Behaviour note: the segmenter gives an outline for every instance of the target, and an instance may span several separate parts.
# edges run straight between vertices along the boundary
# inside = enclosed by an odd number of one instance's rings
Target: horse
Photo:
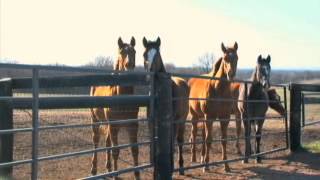
[[[267,91],[269,103],[268,106],[272,109],[276,111],[279,115],[284,116],[285,114],[285,109],[281,102],[281,99],[279,94],[277,93],[275,89],[268,89]],[[242,154],[240,149],[239,138],[241,134],[241,113],[238,108],[238,101],[234,101],[232,105],[232,109],[231,113],[235,115],[236,127],[236,133],[237,137],[236,144],[237,152],[238,154]],[[233,95],[234,99],[237,100],[239,96],[239,91],[241,84],[242,83],[232,83],[232,87]]]
[[[92,126],[94,149],[98,148],[99,140],[101,135],[105,135],[106,139],[106,147],[114,146],[118,146],[118,133],[121,128],[125,128],[128,134],[130,143],[137,143],[138,126],[138,122],[132,122],[130,123],[122,124],[96,125]],[[137,119],[138,117],[139,107],[125,106],[120,107],[100,108],[92,108],[91,111],[92,123],[107,121],[113,121],[127,119]],[[134,48],[135,44],[135,40],[133,36],[131,39],[130,44],[124,43],[119,36],[118,43],[118,58],[115,64],[114,69],[116,71],[132,71],[135,67],[135,54],[136,52]],[[95,87],[91,87],[90,96],[112,96],[134,94],[134,86],[97,86]],[[115,172],[118,168],[119,149],[113,149],[112,154],[114,163],[113,166]],[[134,166],[138,166],[138,156],[139,151],[137,146],[132,146],[131,149],[132,154],[134,163]],[[92,159],[92,163],[91,174],[94,175],[97,173],[97,152],[94,152]],[[106,157],[106,167],[110,173],[111,170],[111,154],[108,149]],[[140,179],[140,175],[139,171],[135,171],[134,174],[136,179]]]
[[[222,52],[225,54],[219,60],[219,67],[218,65],[208,74],[204,76],[219,78],[222,80],[203,79],[195,78],[191,78],[188,83],[190,90],[189,98],[196,98],[207,99],[205,100],[192,100],[189,104],[189,111],[191,115],[192,125],[192,130],[191,141],[193,142],[191,146],[191,153],[192,151],[191,161],[194,162],[196,161],[196,148],[195,139],[197,132],[197,122],[200,118],[204,119],[205,132],[203,137],[205,141],[202,145],[202,150],[201,163],[209,163],[209,154],[211,146],[212,132],[212,126],[213,120],[221,119],[220,124],[222,140],[221,139],[222,153],[222,159],[225,160],[227,159],[226,150],[226,144],[227,130],[229,122],[227,119],[230,119],[231,110],[231,106],[230,102],[226,101],[216,101],[213,99],[219,98],[223,98],[228,99],[232,98],[231,86],[231,82],[228,80],[232,80],[236,74],[238,58],[237,52],[238,48],[237,41],[232,47],[226,47],[222,42],[221,46]],[[228,163],[224,163],[224,171],[230,171]],[[209,166],[205,166],[203,169],[204,172],[209,170]]]
[[[251,125],[255,126],[256,141],[255,142],[255,153],[260,153],[260,144],[263,124],[265,119],[265,115],[267,111],[269,103],[269,99],[267,90],[269,89],[270,85],[270,78],[271,68],[270,64],[271,58],[268,54],[267,58],[263,58],[260,54],[258,57],[256,66],[254,70],[250,79],[252,82],[252,84],[248,84],[247,90],[247,94],[245,94],[246,90],[245,89],[245,84],[241,84],[239,91],[238,106],[244,126],[246,140],[245,143],[245,158],[243,163],[248,163],[248,158],[251,153],[251,144],[250,140],[251,132]],[[256,156],[256,162],[259,163],[261,162],[261,156]],[[244,102],[247,98],[248,102]],[[254,102],[249,102],[253,100]]]
[[[188,113],[188,108],[189,104],[188,100],[189,92],[189,88],[187,83],[184,79],[177,77],[171,77],[172,84],[172,96],[174,100],[172,108],[173,108],[173,121],[178,123],[174,123],[174,135],[178,142],[179,166],[180,167],[179,172],[182,176],[184,173],[183,166],[184,168],[184,162],[182,152],[182,148],[184,141],[185,124],[184,120],[186,120]],[[143,46],[146,48],[143,54],[144,60],[144,67],[147,72],[166,73],[166,70],[164,65],[162,59],[160,52],[160,47],[161,41],[159,36],[156,41],[148,41],[144,36],[143,41]],[[182,120],[182,122],[176,122],[179,120]]]

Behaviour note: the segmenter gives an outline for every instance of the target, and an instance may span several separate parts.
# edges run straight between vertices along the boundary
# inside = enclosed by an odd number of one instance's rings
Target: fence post
[[[38,179],[38,149],[39,129],[39,69],[35,68],[34,68],[32,72],[33,73],[32,80],[32,125],[33,129],[32,134],[32,160],[33,160],[31,168],[31,179],[34,180]]]
[[[155,76],[156,100],[155,107],[155,115],[158,127],[156,132],[158,139],[156,147],[156,152],[155,179],[162,180],[168,180],[172,179],[173,159],[173,142],[172,144],[173,136],[173,126],[172,122],[173,120],[172,97],[172,83],[170,75],[166,73],[157,73]]]
[[[9,162],[13,161],[13,134],[2,134],[4,135],[0,135],[0,163]],[[13,128],[13,121],[12,117],[13,113],[12,108],[8,106],[6,102],[0,102],[0,130],[11,129]],[[12,96],[12,83],[11,79],[7,78],[5,79],[1,79],[0,82],[0,97],[3,96]],[[0,168],[0,179],[4,178],[5,179],[10,179],[10,178],[12,174],[12,166],[8,167],[6,167]]]
[[[290,83],[290,128],[289,126],[290,131],[290,148],[291,152],[293,152],[299,150],[301,147],[301,90],[299,84]]]

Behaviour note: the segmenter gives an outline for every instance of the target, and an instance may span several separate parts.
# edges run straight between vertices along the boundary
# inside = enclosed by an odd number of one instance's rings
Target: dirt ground
[[[252,158],[248,164],[243,164],[239,162],[230,163],[231,172],[225,173],[222,165],[214,166],[210,167],[209,173],[203,173],[201,168],[186,171],[184,177],[174,173],[174,179],[261,179],[320,179],[320,154],[303,151],[292,154],[287,150],[263,156],[262,164],[255,164]],[[39,153],[40,157],[89,149],[93,148],[91,140],[91,127],[85,128],[54,130],[40,132]],[[43,161],[39,163],[39,179],[75,179],[85,177],[90,175],[91,161],[91,154],[86,155],[61,159],[57,160]],[[48,110],[40,112],[40,117],[41,125],[79,124],[90,123],[90,115],[88,110]],[[266,120],[263,132],[266,135],[262,137],[262,151],[267,151],[277,148],[286,147],[285,134],[283,133],[285,129],[283,120],[271,120]],[[20,160],[31,158],[31,133],[20,133],[15,136],[14,160]],[[15,128],[27,127],[31,127],[31,116],[25,111],[14,111],[14,118]],[[14,179],[30,179],[31,165],[23,165],[15,166],[13,171]],[[303,134],[304,142],[309,142],[320,138],[319,131],[320,125],[314,125],[304,130]],[[119,169],[133,166],[130,148],[120,150]],[[140,165],[149,162],[149,146],[143,146],[139,148],[139,161]],[[149,140],[148,130],[146,122],[139,123],[139,142]],[[210,156],[210,162],[215,162],[220,160],[221,153],[220,144],[214,143]],[[240,156],[237,155],[234,142],[229,142],[227,147],[228,159],[236,158]],[[105,173],[105,153],[99,153],[98,173]],[[185,166],[190,166],[190,145],[184,146],[184,154]],[[151,168],[141,171],[142,179],[152,179],[153,175],[153,170]],[[128,144],[126,132],[120,131],[119,144]],[[213,138],[220,138],[220,128],[217,123],[214,123]],[[229,137],[235,137],[235,132],[234,121],[229,124]],[[133,173],[128,173],[119,176],[123,179],[133,179]],[[188,125],[185,136],[185,141],[187,141],[190,133],[190,125]],[[197,160],[200,161],[200,145],[198,145],[198,153]],[[242,151],[245,142],[241,141]],[[101,140],[100,147],[103,147],[103,140]],[[144,116],[143,112],[140,116]]]

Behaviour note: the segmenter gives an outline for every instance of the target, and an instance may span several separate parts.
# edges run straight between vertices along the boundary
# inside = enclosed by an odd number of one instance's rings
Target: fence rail
[[[39,97],[39,109],[64,109],[85,108],[106,107],[129,106],[133,106],[137,105],[142,106],[147,106],[149,102],[150,98],[155,98],[147,95],[123,95],[119,96],[115,96],[111,97],[107,96],[79,96],[45,97]],[[32,108],[33,100],[35,98],[21,97],[1,97],[0,102],[6,103],[10,108],[19,109],[28,109]]]

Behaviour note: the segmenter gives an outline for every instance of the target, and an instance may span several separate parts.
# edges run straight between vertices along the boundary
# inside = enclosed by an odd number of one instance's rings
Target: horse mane
[[[220,57],[218,61],[214,64],[214,66],[212,70],[209,74],[213,76],[211,77],[214,77],[218,71],[221,65],[222,59],[224,58]]]
[[[275,89],[270,89],[267,91],[269,96],[271,96],[275,94],[277,94]]]
[[[160,68],[158,72],[164,72],[165,74],[166,70],[165,67],[163,63],[161,55],[159,53],[160,63]]]
[[[257,73],[258,71],[257,66],[256,66],[253,72],[252,72],[250,80],[254,82],[258,81],[257,80]]]

